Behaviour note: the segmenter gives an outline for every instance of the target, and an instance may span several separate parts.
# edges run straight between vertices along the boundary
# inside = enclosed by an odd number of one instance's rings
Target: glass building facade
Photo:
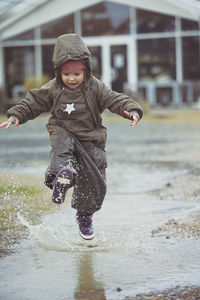
[[[198,22],[184,19],[177,17],[140,9],[117,3],[105,1],[37,27],[33,29],[3,41],[6,94],[9,98],[13,98],[27,89],[26,83],[28,79],[42,77],[45,81],[54,77],[54,72],[51,60],[56,37],[62,34],[75,32],[83,37],[91,52],[92,58],[93,75],[102,80],[113,89],[119,92],[128,91],[139,92],[139,97],[147,99],[152,104],[180,104],[184,102],[197,101],[200,94],[199,88],[200,74],[200,57],[199,26]]]

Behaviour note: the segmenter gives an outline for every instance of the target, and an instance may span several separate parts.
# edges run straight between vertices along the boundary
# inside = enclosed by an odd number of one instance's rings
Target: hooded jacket
[[[137,102],[130,98],[125,94],[116,92],[106,87],[104,83],[100,81],[92,75],[91,68],[91,55],[89,50],[80,37],[75,34],[65,34],[57,38],[53,55],[53,62],[55,73],[55,78],[47,83],[39,89],[32,89],[27,93],[25,98],[19,102],[7,112],[8,117],[13,116],[19,119],[20,125],[27,121],[35,118],[44,112],[51,112],[51,116],[49,119],[47,129],[50,126],[58,125],[70,131],[78,140],[94,142],[104,148],[106,141],[106,129],[102,124],[101,113],[106,109],[123,117],[127,118],[124,114],[124,110],[130,112],[137,111],[141,119],[142,116],[142,108]],[[62,64],[69,60],[80,60],[86,65],[87,69],[85,81],[81,86],[75,89],[71,89],[64,85],[61,80],[60,72]],[[72,105],[75,109],[70,112],[66,110],[67,105]]]

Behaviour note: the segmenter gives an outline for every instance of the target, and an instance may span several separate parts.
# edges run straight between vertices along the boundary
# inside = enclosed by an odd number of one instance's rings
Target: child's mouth
[[[74,86],[78,84],[76,83],[67,83],[71,86]]]

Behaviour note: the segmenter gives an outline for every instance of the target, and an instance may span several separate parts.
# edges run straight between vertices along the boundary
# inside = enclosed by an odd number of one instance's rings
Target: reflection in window
[[[41,37],[45,39],[57,38],[58,36],[63,34],[70,33],[74,32],[74,15],[72,14],[56,20],[55,20],[41,26]]]
[[[152,80],[160,82],[166,82],[175,79],[176,74],[175,67],[175,39],[171,38],[163,38],[159,39],[138,40],[138,73],[140,81],[148,81]]]
[[[200,79],[200,61],[199,48],[200,46],[199,41],[199,37],[197,36],[195,37],[183,37],[182,40],[183,61],[183,75],[184,79],[188,79],[192,80],[193,79]]]
[[[183,31],[194,30],[199,30],[199,25],[197,21],[194,21],[186,19],[181,19],[181,27]]]
[[[43,75],[47,76],[50,79],[54,78],[54,69],[52,61],[54,46],[55,45],[44,45],[46,46],[42,46],[42,71]]]
[[[34,38],[34,32],[33,30],[29,30],[29,31],[24,32],[18,35],[16,35],[10,38],[4,40],[7,41],[12,41],[27,40],[33,40]]]
[[[85,36],[106,35],[129,34],[130,28],[129,7],[125,5],[109,2],[105,1],[94,6],[92,6],[81,11],[82,33]]]
[[[138,9],[136,10],[137,22],[137,32],[140,33],[160,32],[165,32],[174,31],[175,29],[175,19],[173,16],[169,16],[164,14],[157,13],[145,10]]]
[[[8,97],[13,98],[20,96],[20,94],[23,90],[24,88],[23,87],[26,79],[31,77],[34,76],[35,71],[34,66],[35,62],[34,61],[34,47],[12,47],[8,48],[4,49],[5,64],[6,68],[6,72],[5,76],[6,80],[7,93]],[[19,95],[16,94],[19,92]]]
[[[92,74],[99,79],[101,79],[102,73],[102,64],[101,47],[99,46],[95,46],[97,47],[88,47],[91,53],[92,61]]]

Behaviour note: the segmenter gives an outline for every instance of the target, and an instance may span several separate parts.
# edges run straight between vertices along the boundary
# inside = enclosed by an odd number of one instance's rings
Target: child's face
[[[81,70],[77,70],[69,73],[63,74],[61,74],[61,77],[64,84],[70,88],[73,89],[78,87],[83,83],[85,78],[85,74],[84,70],[80,69]]]

